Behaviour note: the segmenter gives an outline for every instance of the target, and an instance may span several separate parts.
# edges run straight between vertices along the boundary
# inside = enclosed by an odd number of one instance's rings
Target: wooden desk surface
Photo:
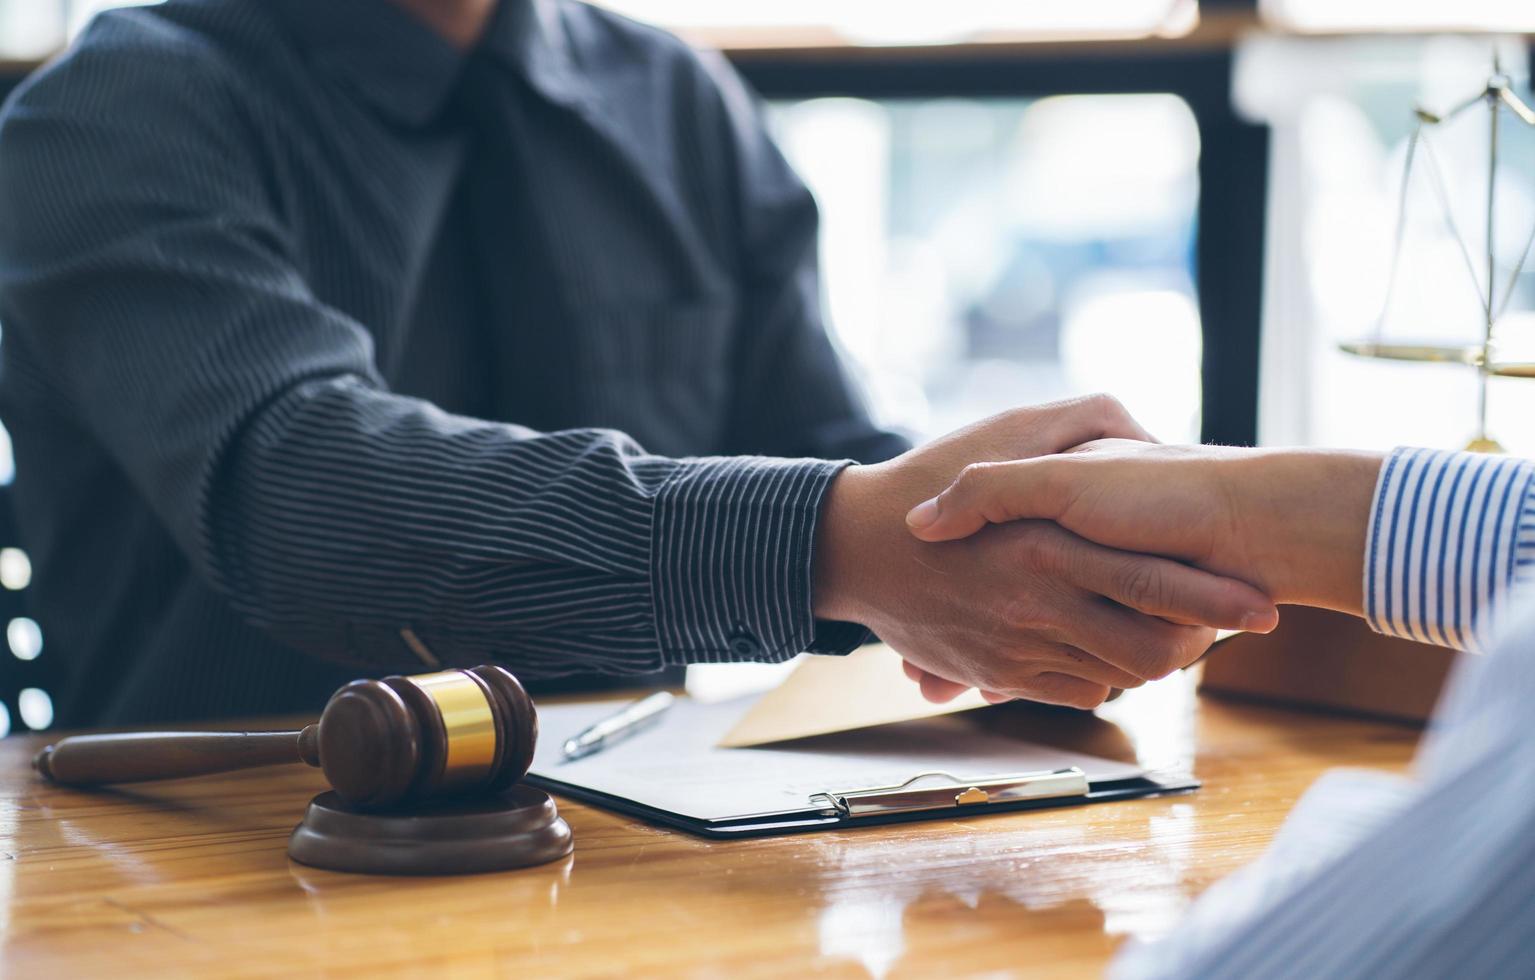
[[[379,879],[313,870],[287,861],[285,838],[321,782],[316,772],[292,766],[96,795],[45,787],[27,769],[40,738],[0,741],[0,971],[15,977],[440,973],[475,975],[899,976],[978,974],[1078,975],[1095,973],[1125,938],[1158,936],[1173,927],[1194,895],[1263,849],[1296,797],[1323,769],[1338,763],[1402,769],[1418,738],[1413,728],[1197,698],[1187,677],[1176,677],[1133,693],[1100,711],[1114,726],[1085,718],[1063,725],[1099,747],[1132,752],[1150,767],[1190,762],[1206,786],[1194,795],[1058,810],[739,842],[706,842],[562,800],[577,841],[573,856],[544,868],[465,878]]]

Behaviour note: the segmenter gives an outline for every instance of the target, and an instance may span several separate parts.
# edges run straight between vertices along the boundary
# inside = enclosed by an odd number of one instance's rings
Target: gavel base
[[[347,806],[331,791],[315,797],[289,841],[288,856],[299,863],[333,870],[371,874],[428,875],[477,873],[515,869],[553,861],[572,852],[573,834],[546,792],[518,784],[498,796],[420,805],[409,809],[383,812],[362,811]]]

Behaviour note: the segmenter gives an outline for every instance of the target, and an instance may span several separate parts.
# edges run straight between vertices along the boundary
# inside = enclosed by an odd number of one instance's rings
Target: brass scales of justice
[[[1535,361],[1500,357],[1496,328],[1505,313],[1535,241],[1534,226],[1499,296],[1495,252],[1496,184],[1500,145],[1500,125],[1505,112],[1522,125],[1535,128],[1535,111],[1511,89],[1511,83],[1495,54],[1492,73],[1483,89],[1440,114],[1419,106],[1414,109],[1416,122],[1406,148],[1393,249],[1384,300],[1373,338],[1339,343],[1341,351],[1364,357],[1410,362],[1454,364],[1474,369],[1478,376],[1477,430],[1466,449],[1481,452],[1503,452],[1503,447],[1490,435],[1487,424],[1489,379],[1495,377],[1535,378]],[[1482,315],[1481,342],[1456,344],[1395,343],[1383,338],[1385,322],[1392,308],[1407,230],[1409,192],[1414,165],[1421,152],[1441,209],[1445,224],[1454,240],[1477,292]],[[1479,107],[1489,114],[1485,237],[1486,281],[1478,276],[1470,246],[1456,224],[1442,171],[1428,133]]]

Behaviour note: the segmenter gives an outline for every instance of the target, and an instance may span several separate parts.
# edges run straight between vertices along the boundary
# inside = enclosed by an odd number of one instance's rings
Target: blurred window
[[[929,437],[1007,407],[1098,390],[1111,391],[1163,439],[1197,440],[1199,429],[1201,331],[1191,272],[1199,147],[1197,126],[1185,102],[1170,95],[1093,95],[1021,100],[869,100],[842,98],[773,103],[772,120],[786,153],[816,194],[823,212],[822,257],[827,304],[835,337],[859,373],[879,420]]]

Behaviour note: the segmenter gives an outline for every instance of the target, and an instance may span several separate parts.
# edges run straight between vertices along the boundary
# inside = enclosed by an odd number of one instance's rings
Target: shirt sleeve
[[[1116,980],[1185,977],[1277,978],[1300,977],[1499,977],[1527,975],[1535,947],[1535,764],[1535,730],[1527,723],[1535,690],[1535,607],[1523,589],[1508,605],[1505,628],[1488,655],[1460,659],[1410,780],[1357,770],[1325,774],[1298,804],[1262,859],[1209,889],[1169,937],[1156,942],[1130,944],[1109,973]]]
[[[812,551],[822,496],[845,462],[765,456],[677,459],[652,456],[620,432],[599,429],[547,432],[459,416],[390,391],[375,367],[371,334],[361,324],[311,293],[259,163],[263,153],[218,62],[193,48],[166,48],[156,57],[94,65],[74,58],[73,74],[43,71],[12,101],[0,132],[0,289],[9,347],[24,353],[35,377],[126,474],[198,571],[250,622],[312,654],[390,669],[419,664],[408,645],[413,637],[448,664],[503,659],[532,677],[583,670],[644,671],[687,662],[786,658],[804,650],[843,652],[858,639],[845,631],[822,635],[810,609]]]
[[[1535,462],[1511,457],[1399,447],[1389,455],[1381,470],[1369,524],[1365,557],[1364,612],[1371,626],[1381,633],[1468,650],[1485,649],[1510,591],[1535,568]]]

